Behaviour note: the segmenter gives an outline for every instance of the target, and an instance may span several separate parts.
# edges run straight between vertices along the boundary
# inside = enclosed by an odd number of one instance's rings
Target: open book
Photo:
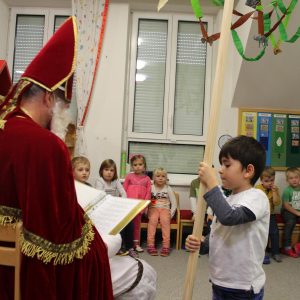
[[[109,234],[114,235],[118,233],[139,213],[149,205],[150,201],[148,200],[143,200],[115,197],[110,195],[106,195],[105,192],[101,191],[79,182],[75,180],[75,184],[77,199],[80,205],[88,215],[94,224],[100,234]]]

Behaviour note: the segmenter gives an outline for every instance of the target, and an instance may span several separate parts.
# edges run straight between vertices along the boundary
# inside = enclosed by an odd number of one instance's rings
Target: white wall
[[[127,43],[129,20],[129,4],[115,4],[111,3],[109,7],[108,16],[102,52],[96,79],[91,105],[86,122],[85,133],[85,139],[87,147],[87,155],[91,162],[92,168],[90,182],[93,184],[98,174],[99,167],[103,159],[112,158],[119,167],[122,143],[123,125],[123,116],[126,74],[127,52]]]
[[[9,8],[5,1],[4,0],[0,0],[0,46],[0,59],[2,59],[6,60],[7,58],[7,44],[8,38],[7,33],[8,35],[9,14]]]

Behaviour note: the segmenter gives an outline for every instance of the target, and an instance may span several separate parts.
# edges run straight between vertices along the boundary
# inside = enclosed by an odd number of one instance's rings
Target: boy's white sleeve
[[[122,198],[126,198],[127,196],[127,195],[120,181],[118,179],[117,181],[117,188]]]
[[[197,198],[195,197],[190,197],[191,210],[193,213],[194,215],[196,212],[197,202]]]
[[[253,188],[247,193],[247,197],[243,197],[240,202],[241,204],[249,209],[255,214],[257,220],[263,217],[266,213],[270,214],[270,208],[269,201],[266,195],[262,190]]]
[[[174,216],[177,208],[177,204],[176,197],[171,187],[169,185],[168,187],[168,194],[171,205],[171,219]]]

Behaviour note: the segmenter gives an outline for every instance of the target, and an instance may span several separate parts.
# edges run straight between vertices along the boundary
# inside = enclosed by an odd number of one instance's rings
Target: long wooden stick
[[[231,20],[234,2],[234,0],[225,0],[221,28],[221,32],[217,60],[215,77],[212,90],[211,109],[208,128],[207,141],[203,160],[210,165],[212,164],[216,141],[218,124],[225,76],[225,66],[227,58],[230,34]],[[183,299],[186,300],[191,300],[193,290],[196,271],[197,267],[198,253],[194,252],[195,253],[190,253],[188,262],[184,288]],[[206,208],[206,204],[203,198],[204,192],[204,187],[201,182],[200,185],[193,231],[193,235],[200,239],[202,234],[204,219]]]

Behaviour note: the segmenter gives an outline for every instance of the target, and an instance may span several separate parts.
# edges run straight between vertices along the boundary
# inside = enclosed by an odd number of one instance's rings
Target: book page
[[[142,200],[116,197],[108,195],[89,186],[76,182],[75,185],[78,201],[81,206],[86,212],[94,224],[100,234],[110,234],[114,235],[118,233],[139,213],[149,205],[150,201],[148,200]]]
[[[91,207],[99,202],[106,197],[106,193],[103,191],[98,190],[90,186],[75,180],[75,186],[77,197],[78,202],[82,208],[86,211],[87,210]]]

